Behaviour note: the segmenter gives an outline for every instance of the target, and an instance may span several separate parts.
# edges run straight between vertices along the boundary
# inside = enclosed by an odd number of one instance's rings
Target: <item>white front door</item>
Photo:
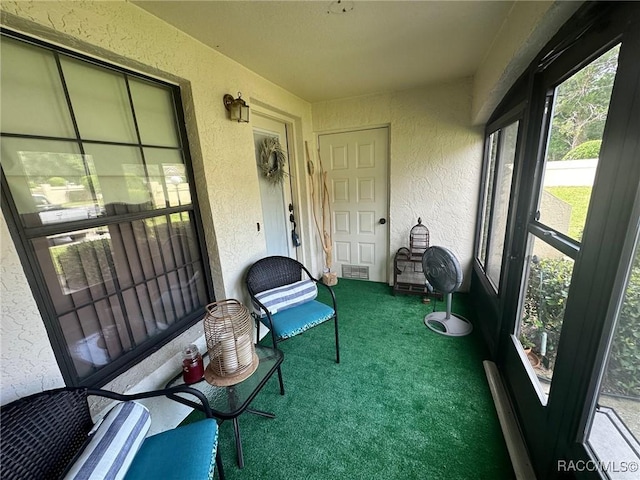
[[[331,203],[333,238],[333,269],[340,277],[357,278],[387,283],[388,243],[388,128],[377,128],[343,133],[319,135],[320,154],[324,168],[327,172]]]
[[[289,206],[292,205],[288,155],[285,169],[287,173],[281,183],[275,184],[266,178],[261,167],[261,146],[264,140],[271,137],[277,137],[283,149],[287,151],[287,132],[285,123],[259,115],[255,114],[252,117],[253,131],[256,154],[256,164],[262,205],[263,219],[263,227],[266,243],[267,255],[280,255],[295,258],[295,249],[292,243],[291,234],[294,225],[289,221]]]

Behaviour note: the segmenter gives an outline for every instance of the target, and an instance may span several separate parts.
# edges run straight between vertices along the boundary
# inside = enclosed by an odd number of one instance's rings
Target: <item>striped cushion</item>
[[[64,478],[77,480],[92,479],[110,480],[123,478],[146,436],[151,423],[150,414],[146,407],[136,402],[125,402],[119,404],[110,411],[98,427],[81,454],[75,461]]]
[[[317,294],[317,287],[314,281],[308,279],[289,284],[284,286],[261,292],[255,295],[255,298],[267,308],[271,314],[297,306],[316,298]],[[254,301],[254,306],[256,311],[260,312],[261,316],[266,315]]]

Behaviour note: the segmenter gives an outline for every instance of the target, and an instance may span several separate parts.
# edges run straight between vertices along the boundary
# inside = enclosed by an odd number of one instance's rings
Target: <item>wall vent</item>
[[[348,265],[342,264],[342,277],[345,278],[358,279],[369,280],[369,266]]]

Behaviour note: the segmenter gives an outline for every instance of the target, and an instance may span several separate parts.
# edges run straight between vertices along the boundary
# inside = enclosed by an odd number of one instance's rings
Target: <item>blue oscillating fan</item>
[[[451,314],[452,293],[459,288],[462,283],[463,277],[461,266],[453,253],[444,247],[432,246],[425,251],[422,258],[423,271],[426,278],[426,286],[430,291],[437,290],[446,296],[446,312],[434,312],[425,316],[424,321],[426,326],[437,333],[449,336],[463,336],[471,333],[473,326],[467,319]]]

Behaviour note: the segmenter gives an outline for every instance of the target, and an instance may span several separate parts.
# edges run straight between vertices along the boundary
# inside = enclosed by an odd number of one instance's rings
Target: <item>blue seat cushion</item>
[[[277,339],[281,340],[295,336],[309,329],[334,317],[335,313],[333,309],[325,304],[315,300],[312,300],[295,307],[284,310],[272,315],[273,327],[274,332]]]
[[[140,479],[158,479],[169,480],[188,479],[192,480],[201,479],[213,479],[214,474],[218,432],[218,427],[215,419],[205,419],[187,425],[163,432],[147,438],[142,445],[126,475],[125,480]]]

